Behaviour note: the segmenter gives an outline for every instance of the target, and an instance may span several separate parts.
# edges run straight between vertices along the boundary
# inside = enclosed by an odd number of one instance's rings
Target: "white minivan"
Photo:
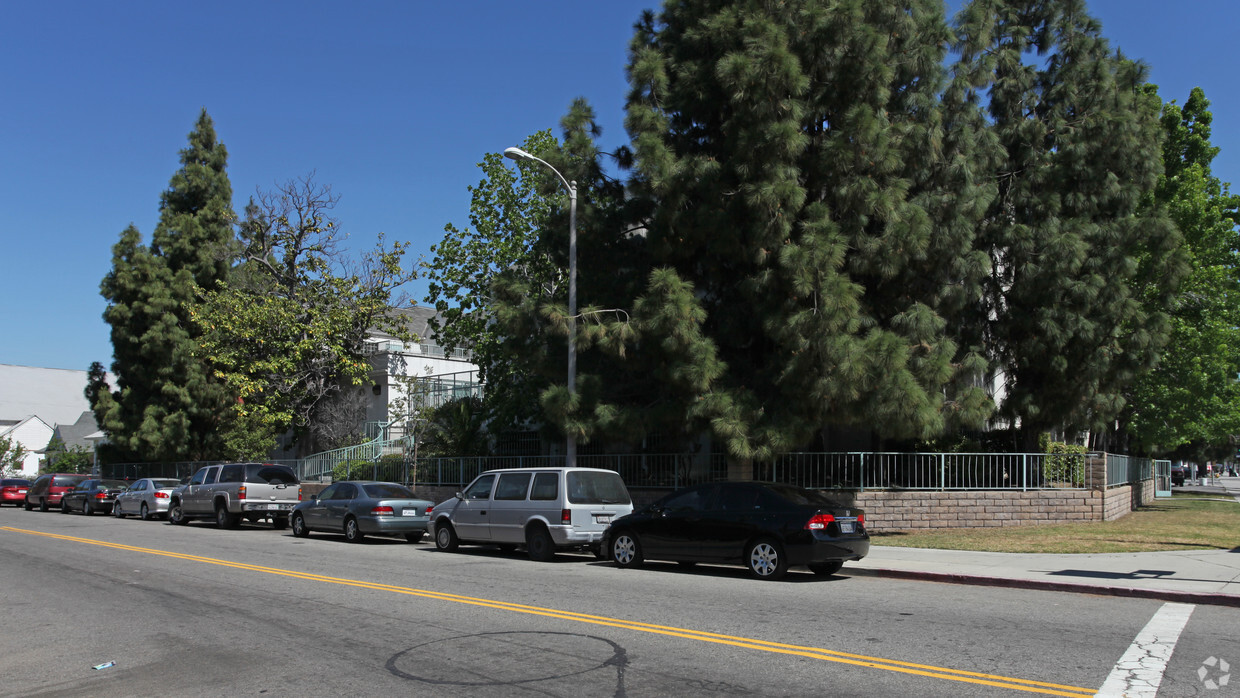
[[[600,557],[603,535],[613,519],[633,512],[632,501],[621,477],[612,470],[585,468],[552,467],[495,470],[484,472],[453,498],[434,506],[430,530],[439,551],[455,551],[460,544],[494,545],[509,551],[523,544],[532,560],[550,561],[558,550],[591,549]]]

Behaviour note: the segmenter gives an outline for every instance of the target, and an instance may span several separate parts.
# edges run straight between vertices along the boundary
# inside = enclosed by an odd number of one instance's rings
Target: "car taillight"
[[[394,514],[394,509],[390,506],[377,506],[371,509],[371,515],[382,516],[390,516]]]
[[[95,493],[94,497],[101,500],[106,499],[108,495],[107,492],[100,492],[96,494]]]
[[[160,499],[166,499],[170,497],[169,493],[163,492],[156,492],[154,495],[155,498]]]
[[[429,517],[431,515],[433,508],[433,506],[428,506],[425,511],[425,515]]]
[[[830,514],[815,514],[806,524],[804,528],[808,530],[824,530],[827,526],[835,521],[835,517]]]
[[[240,500],[246,500],[246,489],[245,485],[240,485],[238,489],[238,493],[237,498]]]
[[[562,509],[561,516],[561,524],[566,525],[571,525],[572,521],[571,510],[567,508]]]
[[[302,490],[300,486],[299,485],[298,492],[298,501],[302,501]]]
[[[863,512],[859,512],[857,515],[857,520],[858,524],[864,525],[865,521],[865,517]]]

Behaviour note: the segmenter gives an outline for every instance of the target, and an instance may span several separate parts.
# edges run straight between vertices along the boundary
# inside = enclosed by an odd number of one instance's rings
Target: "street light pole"
[[[539,163],[551,170],[567,188],[570,199],[569,285],[568,316],[568,346],[567,385],[570,396],[570,400],[576,396],[576,335],[577,293],[576,281],[577,273],[577,244],[576,227],[577,183],[566,179],[558,170],[545,161],[519,148],[511,147],[504,150],[504,156],[515,161],[531,161]],[[576,439],[570,428],[566,426],[566,466],[576,467]]]

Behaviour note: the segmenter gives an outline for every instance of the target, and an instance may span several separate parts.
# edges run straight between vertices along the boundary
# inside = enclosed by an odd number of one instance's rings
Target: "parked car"
[[[285,465],[265,463],[233,463],[229,464],[203,466],[194,473],[187,484],[180,485],[170,494],[169,511],[169,522],[184,526],[190,519],[212,518],[220,528],[236,528],[243,517],[251,521],[269,518],[276,530],[288,527],[290,513],[301,500],[300,481],[293,469]]]
[[[613,519],[632,512],[632,501],[622,479],[615,471],[587,468],[535,468],[494,470],[483,473],[455,497],[434,506],[431,529],[438,550],[453,551],[461,544],[495,545],[510,550],[524,544],[531,559],[541,561],[551,560],[558,550],[589,549],[604,558],[603,534]]]
[[[115,517],[123,518],[134,514],[144,521],[154,518],[167,518],[171,492],[180,484],[177,479],[154,478],[143,478],[133,483],[123,492],[117,496],[112,510]]]
[[[419,498],[405,486],[391,482],[347,481],[332,484],[321,493],[297,505],[291,515],[292,533],[299,537],[308,537],[311,531],[342,533],[349,542],[361,542],[366,535],[383,534],[402,535],[410,542],[419,542],[427,531],[432,502]]]
[[[15,506],[21,506],[25,501],[26,494],[32,483],[28,480],[17,478],[5,478],[0,480],[0,505],[7,504],[12,504]]]
[[[790,566],[805,565],[816,574],[826,576],[838,572],[845,561],[862,559],[870,549],[863,510],[839,504],[820,492],[783,484],[752,482],[724,482],[692,486],[670,494],[635,513],[615,520],[608,531],[607,542],[610,557],[619,567],[633,567],[647,560],[669,560],[688,564],[701,563],[743,564],[758,579],[772,580],[782,577]]]
[[[91,515],[97,512],[111,512],[116,496],[127,488],[128,483],[120,480],[88,479],[80,482],[72,489],[64,493],[60,502],[62,513],[68,513],[73,510],[77,510],[86,515]]]
[[[36,506],[42,511],[46,512],[49,508],[59,507],[63,494],[90,477],[84,474],[52,473],[41,475],[36,479],[27,492],[24,502],[24,507],[28,512]]]
[[[1183,486],[1189,474],[1189,466],[1182,463],[1172,464],[1170,471],[1171,483],[1174,486]]]

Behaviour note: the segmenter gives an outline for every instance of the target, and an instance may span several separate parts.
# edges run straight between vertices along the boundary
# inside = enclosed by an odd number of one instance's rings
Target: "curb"
[[[1111,586],[1087,585],[1028,579],[1007,578],[875,568],[852,568],[845,569],[846,574],[857,576],[866,576],[967,585],[1051,591],[1159,600],[1202,605],[1214,605],[1240,608],[1240,596],[1220,593],[1191,592]]]

